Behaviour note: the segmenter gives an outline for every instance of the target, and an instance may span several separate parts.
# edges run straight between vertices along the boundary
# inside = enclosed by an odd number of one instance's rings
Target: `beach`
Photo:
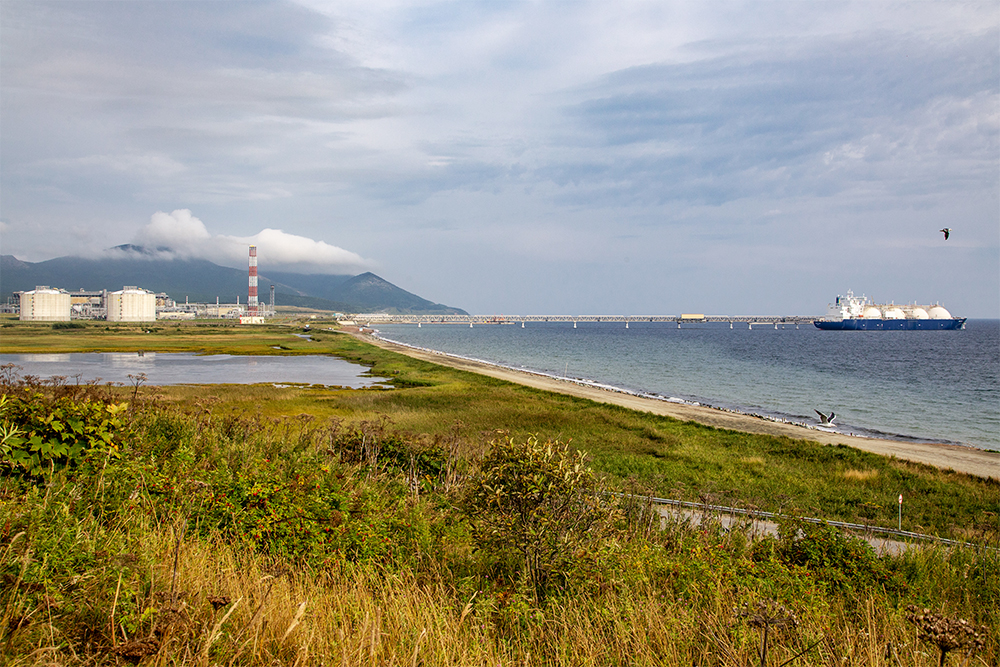
[[[486,363],[433,351],[397,344],[367,333],[350,332],[366,342],[415,358],[547,391],[565,394],[719,428],[751,433],[766,434],[813,441],[826,445],[842,444],[862,450],[911,462],[921,463],[972,475],[1000,480],[1000,454],[960,445],[913,442],[853,436],[764,419],[751,415],[736,413],[704,406],[670,402],[614,391],[539,374]]]

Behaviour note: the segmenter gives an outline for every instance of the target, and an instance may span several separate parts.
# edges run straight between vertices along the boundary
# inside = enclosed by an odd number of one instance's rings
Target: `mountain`
[[[33,289],[37,285],[59,287],[71,292],[79,290],[117,290],[126,285],[136,285],[155,292],[164,292],[180,303],[185,301],[214,303],[217,297],[221,302],[234,303],[238,297],[245,304],[247,296],[247,272],[217,265],[206,260],[153,259],[150,251],[140,247],[119,247],[131,256],[113,259],[90,259],[78,257],[63,257],[36,263],[25,262],[10,255],[0,256],[0,299],[6,300],[13,292]],[[275,285],[275,305],[290,305],[343,312],[383,312],[405,314],[467,314],[462,310],[434,303],[406,291],[371,273],[365,273],[358,276],[262,272],[258,278],[260,301],[266,303],[269,299],[270,285]]]

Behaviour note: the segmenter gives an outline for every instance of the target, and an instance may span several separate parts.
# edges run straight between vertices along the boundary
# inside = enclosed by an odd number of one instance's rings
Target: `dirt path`
[[[518,370],[500,367],[430,351],[416,349],[382,340],[370,335],[354,333],[363,340],[389,350],[434,363],[480,374],[535,388],[589,399],[720,428],[745,432],[767,434],[815,441],[824,444],[842,444],[866,451],[982,477],[1000,480],[1000,454],[957,445],[906,442],[860,437],[811,429],[791,424],[781,423],[707,407],[673,403],[606,390]]]

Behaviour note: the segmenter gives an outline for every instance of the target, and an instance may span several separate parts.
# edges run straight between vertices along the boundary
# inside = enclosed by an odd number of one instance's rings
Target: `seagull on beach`
[[[942,232],[944,235],[944,240],[948,240],[951,230],[950,228],[944,228],[938,231]]]
[[[818,410],[814,410],[819,416],[820,421],[820,425],[824,427],[833,427],[834,425],[835,414],[832,410],[828,416]]]

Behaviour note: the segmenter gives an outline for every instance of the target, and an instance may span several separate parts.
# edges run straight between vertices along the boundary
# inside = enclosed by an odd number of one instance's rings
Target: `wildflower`
[[[917,627],[921,639],[928,643],[933,644],[939,649],[939,667],[943,667],[948,652],[962,649],[967,651],[969,655],[985,646],[986,628],[969,622],[965,619],[948,617],[941,614],[933,613],[927,608],[920,609],[910,604],[907,608],[908,613],[906,618]]]

